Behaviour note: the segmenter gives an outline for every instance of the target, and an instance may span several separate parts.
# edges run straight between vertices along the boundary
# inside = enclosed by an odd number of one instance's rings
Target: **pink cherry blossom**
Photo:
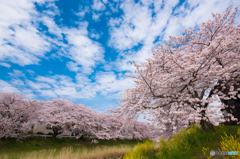
[[[16,93],[0,93],[0,138],[6,138],[10,137],[13,138],[22,139],[28,137],[27,133],[31,130],[32,123],[33,124],[37,122],[36,118],[38,117],[38,113],[37,111],[40,107],[40,103],[37,101],[33,101],[23,100],[26,98],[22,95],[20,95]]]

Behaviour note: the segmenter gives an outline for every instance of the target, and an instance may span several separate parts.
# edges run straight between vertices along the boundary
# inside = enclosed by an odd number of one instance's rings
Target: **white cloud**
[[[108,5],[113,13],[115,13],[119,12],[118,8],[119,10],[119,4],[117,3],[114,7],[114,4],[112,3],[108,3]]]
[[[100,34],[96,33],[91,33],[90,36],[92,38],[99,39],[100,38]]]
[[[69,50],[68,57],[76,62],[75,66],[77,64],[82,66],[82,72],[87,74],[91,74],[93,71],[93,69],[91,68],[95,67],[96,63],[99,62],[104,62],[103,55],[104,51],[101,45],[97,42],[93,41],[86,36],[81,34],[81,31],[74,29],[70,29],[65,32],[66,36],[66,40],[67,39],[69,44],[73,46],[69,48]]]
[[[58,96],[53,92],[55,91],[49,90],[41,90],[40,92],[41,96],[51,98],[58,98]]]
[[[164,34],[163,40],[168,40],[170,35],[173,35],[178,36],[182,35],[183,28],[181,24],[181,20],[178,17],[174,16],[171,18],[170,18],[165,31]]]
[[[37,81],[44,82],[48,83],[52,85],[56,83],[56,80],[48,77],[38,76],[36,79]]]
[[[97,32],[95,29],[91,29],[89,33],[91,38],[97,39],[98,40],[103,34],[102,30],[101,32]]]
[[[86,13],[90,12],[90,8],[88,7],[82,8],[84,7],[80,7],[79,10],[79,12],[75,13],[79,18],[83,18],[84,17]]]
[[[118,78],[117,77],[114,73],[115,72],[98,72],[100,73],[96,74],[96,82],[95,89],[99,92],[100,92],[104,95],[108,95],[106,94],[117,92],[117,95],[119,92],[123,92],[126,88],[131,88],[133,85],[133,80],[129,78],[124,77],[123,75]]]
[[[76,14],[76,15],[82,18],[84,17],[86,12],[85,11],[81,11],[77,13]]]
[[[107,0],[103,0],[103,3],[107,3],[109,1]]]
[[[2,80],[0,80],[0,92],[5,92],[16,93],[20,93],[20,91],[16,88],[14,87],[10,84]]]
[[[80,69],[82,68],[78,67],[78,64],[71,61],[67,63],[67,66],[70,71],[72,71],[76,72],[80,71]]]
[[[108,72],[113,70],[114,66],[115,63],[113,62],[107,62],[109,63],[105,63],[103,67],[104,70]]]
[[[33,92],[33,90],[27,89],[23,88],[25,89],[22,89],[21,91],[27,98],[28,99],[33,100],[37,98],[37,97]]]
[[[92,9],[98,11],[102,11],[106,9],[105,5],[99,0],[93,0],[93,2]]]
[[[28,73],[32,76],[36,73],[32,70],[27,70]]]
[[[0,62],[0,65],[5,67],[10,68],[12,66],[10,64],[6,63]]]
[[[77,86],[77,87],[82,88],[80,87],[84,87],[88,85],[91,85],[91,81],[86,75],[79,73],[77,73],[75,77],[76,82]]]
[[[59,38],[57,39],[62,39],[62,32],[61,28],[58,27],[54,21],[52,17],[47,16],[43,16],[41,19],[44,25],[46,25],[48,28],[48,32],[52,34],[57,36]]]
[[[60,15],[60,12],[58,8],[55,4],[55,3],[53,2],[57,0],[49,0],[51,1],[47,0],[45,3],[46,5],[47,3],[46,8],[48,8],[48,10],[44,10],[43,13],[51,16]]]
[[[24,72],[23,74],[22,71],[16,70],[14,68],[13,73],[7,73],[14,78],[23,77],[25,76]]]
[[[49,84],[43,83],[37,82],[39,83],[35,83],[29,80],[26,81],[28,85],[29,86],[33,89],[39,91],[42,89],[45,89],[52,88]]]
[[[39,60],[39,57],[43,57],[44,55],[50,48],[49,42],[45,40],[45,38],[36,28],[32,22],[36,18],[37,14],[33,1],[24,0],[20,1],[16,0],[12,1],[2,0],[4,1],[0,1],[0,56],[0,60],[5,61],[9,61],[18,64],[22,66],[32,64],[37,64]]]
[[[93,11],[92,18],[93,20],[97,21],[101,20],[98,18],[103,14],[99,13],[94,13]]]
[[[108,23],[110,27],[113,27],[119,26],[122,20],[122,18],[110,18],[109,23]],[[114,29],[116,28],[113,28],[113,30]],[[112,28],[111,28],[111,29],[112,29]]]
[[[19,87],[20,86],[24,86],[25,83],[21,80],[19,79],[13,79],[12,81],[11,79],[11,84],[15,85]]]
[[[69,91],[70,92],[72,93],[70,94],[77,94],[77,92],[75,88],[73,87],[62,87],[54,89],[55,94],[57,94],[57,95],[62,97],[65,96],[69,96],[70,95]]]
[[[0,92],[2,92],[7,93],[7,92],[11,93],[15,93],[22,94],[28,98],[26,99],[31,99],[36,98],[36,95],[34,95],[32,90],[24,88],[23,88],[19,90],[18,88],[22,86],[24,86],[24,82],[20,80],[15,80],[17,79],[13,80],[12,80],[10,85],[9,83],[2,80],[0,80]]]

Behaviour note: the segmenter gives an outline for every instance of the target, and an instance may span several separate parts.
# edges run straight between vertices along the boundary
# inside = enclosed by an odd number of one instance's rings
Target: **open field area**
[[[21,142],[18,141],[17,143],[15,139],[0,140],[0,158],[9,159],[41,158],[64,158],[93,158],[97,156],[106,158],[109,156],[121,156],[127,152],[133,150],[134,146],[139,142],[135,140],[97,140],[100,142],[97,144],[91,144],[91,140],[87,140],[65,139],[56,139],[56,141],[51,141],[51,138],[43,139],[45,138],[33,138],[24,140]]]

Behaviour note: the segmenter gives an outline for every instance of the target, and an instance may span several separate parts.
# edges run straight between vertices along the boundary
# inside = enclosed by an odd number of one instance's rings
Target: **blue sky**
[[[124,76],[124,73],[133,74],[135,69],[132,64],[132,59],[139,63],[144,62],[145,58],[151,57],[151,50],[160,43],[168,39],[169,35],[173,36],[182,35],[184,28],[192,29],[200,26],[202,22],[211,18],[211,13],[215,12],[223,13],[227,7],[231,4],[235,7],[240,7],[240,1],[235,0],[196,0],[186,1],[170,0],[166,1],[156,0],[96,0],[90,1],[75,0],[0,0],[0,92],[14,92],[25,95],[30,99],[44,100],[45,101],[60,98],[68,99],[76,103],[81,103],[101,112],[105,111],[113,106],[115,107],[121,92],[128,88],[135,87],[131,78]],[[236,20],[238,24],[240,20],[238,13]]]

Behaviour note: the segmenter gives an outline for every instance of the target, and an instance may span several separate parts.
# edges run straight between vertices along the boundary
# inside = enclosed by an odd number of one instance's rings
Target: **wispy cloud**
[[[80,6],[79,11],[75,13],[80,19],[85,18],[83,17],[87,14],[86,13],[90,12],[90,7],[84,7]]]
[[[8,92],[15,93],[13,92],[20,93],[20,91],[16,88],[14,87],[10,84],[2,80],[0,80],[0,91],[3,92]]]
[[[21,72],[23,71],[16,70],[14,69],[12,73],[8,73],[11,77],[15,78],[24,77],[25,75],[25,74]]]
[[[2,62],[0,62],[0,65],[5,67],[10,68],[12,66],[10,64]]]
[[[102,11],[106,9],[105,5],[99,0],[93,0],[93,2],[92,9],[98,11]]]
[[[32,76],[36,73],[32,70],[27,70],[28,73]]]
[[[76,29],[70,29],[65,31],[66,38],[71,46],[71,47],[68,48],[68,52],[66,56],[76,62],[76,64],[81,65],[82,69],[81,73],[82,72],[86,74],[91,74],[93,71],[92,67],[93,68],[95,67],[97,62],[104,62],[104,58],[103,60],[104,54],[104,49],[101,45],[101,44],[92,40],[87,37],[88,36],[81,33],[84,32],[84,31]]]

